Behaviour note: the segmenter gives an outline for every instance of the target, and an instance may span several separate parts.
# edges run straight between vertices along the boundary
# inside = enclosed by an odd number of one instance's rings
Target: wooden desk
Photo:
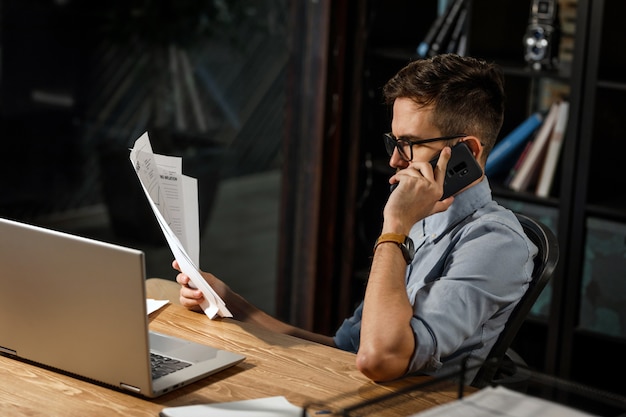
[[[351,404],[375,397],[424,380],[429,377],[413,377],[386,384],[375,384],[362,375],[355,367],[355,355],[343,351],[289,336],[270,332],[256,326],[230,319],[209,320],[205,315],[191,312],[178,305],[170,305],[151,315],[150,329],[245,354],[247,358],[240,364],[195,383],[153,400],[144,399],[47,370],[0,355],[0,416],[61,416],[65,417],[120,416],[156,416],[163,407],[240,400],[282,395],[295,405],[302,406],[309,402],[331,400],[342,394],[353,394],[341,404]],[[414,394],[409,401],[385,410],[384,416],[406,415],[455,399],[457,394],[455,386],[451,384],[445,388]]]

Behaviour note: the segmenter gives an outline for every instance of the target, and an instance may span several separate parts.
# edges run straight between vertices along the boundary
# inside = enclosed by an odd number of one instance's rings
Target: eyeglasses
[[[386,150],[389,156],[393,156],[394,149],[398,149],[399,154],[405,161],[410,162],[413,158],[413,145],[417,145],[439,141],[451,140],[466,137],[466,134],[459,134],[448,136],[418,140],[411,140],[403,138],[397,138],[391,133],[384,133],[383,138]]]

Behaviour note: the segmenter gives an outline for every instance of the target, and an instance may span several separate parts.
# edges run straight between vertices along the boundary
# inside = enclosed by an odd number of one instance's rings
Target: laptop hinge
[[[17,352],[14,350],[10,349],[0,346],[0,353],[16,356],[17,356]]]
[[[137,387],[128,384],[122,383],[120,383],[120,387],[129,391],[131,391],[136,393],[140,393],[141,391],[141,389]]]

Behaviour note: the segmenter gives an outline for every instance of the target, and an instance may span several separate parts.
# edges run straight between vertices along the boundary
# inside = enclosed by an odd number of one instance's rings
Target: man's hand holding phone
[[[433,213],[446,210],[454,199],[441,200],[444,188],[446,168],[451,157],[451,149],[447,146],[442,151],[434,165],[429,162],[411,162],[407,168],[400,170],[390,178],[392,185],[397,185],[399,192],[392,192],[383,212],[385,219],[395,219],[401,223],[399,227],[403,228],[408,224],[413,225],[416,221]]]
[[[464,142],[460,142],[451,148],[451,155],[444,169],[444,186],[441,201],[455,194],[479,178],[483,175],[482,169],[474,157],[470,149]],[[440,166],[438,163],[440,155],[429,161],[433,168]],[[398,184],[397,182],[391,185],[391,192],[395,189]]]

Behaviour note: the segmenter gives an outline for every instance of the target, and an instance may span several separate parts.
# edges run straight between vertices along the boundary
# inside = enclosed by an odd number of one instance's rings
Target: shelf
[[[592,358],[604,356],[606,352],[618,352],[626,347],[626,337],[605,335],[593,320],[585,322],[590,329],[579,329],[581,304],[588,295],[582,291],[589,282],[590,274],[585,265],[586,257],[595,252],[586,246],[589,240],[588,231],[589,219],[616,223],[613,232],[621,243],[626,239],[619,230],[626,229],[626,200],[620,191],[626,188],[626,176],[622,174],[626,152],[626,57],[619,53],[617,40],[626,38],[626,26],[623,21],[626,5],[622,0],[576,0],[576,12],[569,11],[570,27],[574,18],[576,33],[570,35],[567,59],[553,70],[534,70],[524,61],[522,39],[527,27],[531,1],[503,0],[472,1],[468,34],[469,55],[501,65],[505,78],[506,110],[500,138],[512,131],[533,112],[545,110],[545,104],[556,98],[566,97],[571,104],[564,142],[549,198],[538,197],[532,192],[516,192],[503,185],[507,172],[489,178],[494,198],[506,207],[538,218],[550,226],[558,237],[561,255],[556,274],[549,287],[549,309],[542,303],[542,314],[528,317],[516,341],[522,355],[543,371],[595,381],[598,363]],[[417,58],[414,46],[377,43],[368,55],[379,74]],[[614,294],[623,299],[618,307],[626,304],[626,290],[620,286],[626,267],[614,261],[603,274],[615,289]],[[620,325],[626,314],[618,314],[610,312],[612,331]],[[403,19],[401,7],[393,11]],[[386,191],[386,184],[380,184],[381,194]],[[372,80],[372,90],[381,86]],[[603,191],[607,186],[614,192]]]
[[[496,61],[502,68],[505,75],[532,78],[548,78],[565,81],[569,81],[571,74],[571,67],[560,67],[555,70],[535,70],[527,66],[511,65],[505,62],[500,62]]]
[[[377,58],[381,58],[395,60],[401,62],[409,62],[407,61],[418,59],[416,52],[416,47],[411,47],[408,46],[404,47],[394,47],[390,48],[386,47],[380,47],[374,48],[370,51],[371,55]]]
[[[505,187],[497,182],[491,184],[492,190],[494,196],[517,200],[522,202],[536,204],[551,207],[558,208],[559,199],[552,197],[545,198],[538,196],[531,192],[518,192]]]
[[[611,206],[599,204],[588,204],[586,207],[586,215],[589,216],[606,218],[606,219],[614,221],[622,222],[626,223],[626,202],[621,201],[618,207],[614,205]]]
[[[626,92],[626,82],[620,82],[604,80],[598,80],[596,86],[599,88],[610,90],[615,90],[622,91]]]

